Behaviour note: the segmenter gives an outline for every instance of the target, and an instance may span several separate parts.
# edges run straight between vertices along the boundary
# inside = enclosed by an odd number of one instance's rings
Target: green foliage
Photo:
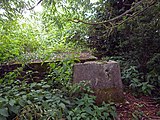
[[[1,0],[0,3],[0,9],[2,12],[3,13],[0,12],[0,20],[1,18],[3,19],[12,20],[10,21],[17,19],[17,17],[20,17],[25,7],[27,7],[25,2],[22,0],[11,0],[9,1],[5,0]]]
[[[72,69],[74,61],[74,59],[68,60],[70,59],[65,59],[61,61],[60,62],[50,63],[50,71],[48,77],[47,75],[47,79],[51,80],[56,83],[57,81],[58,85],[60,83],[64,85],[68,84],[70,82],[72,75]]]
[[[0,21],[0,26],[1,30],[0,37],[0,50],[1,48],[0,55],[0,62],[2,62],[19,55],[20,53],[19,41],[18,40],[14,40],[14,35],[15,37],[16,33],[13,33],[15,28],[17,27],[16,22],[17,21],[9,22],[10,21],[4,22]]]
[[[54,58],[55,54],[63,52],[79,52],[82,50],[86,49],[85,44],[82,40],[85,40],[85,34],[87,29],[86,25],[79,24],[72,24],[66,20],[66,15],[67,17],[69,13],[65,15],[61,13],[54,15],[56,14],[51,14],[54,6],[55,10],[57,6],[53,5],[49,5],[45,10],[45,6],[44,9],[43,13],[36,13],[33,11],[27,11],[29,15],[28,15],[26,19],[25,16],[18,17],[18,16],[12,20],[13,19],[10,19],[0,18],[0,26],[1,30],[0,39],[1,37],[0,44],[0,63],[11,62],[18,62],[16,61],[24,62],[28,62],[38,60],[49,60],[53,58]],[[65,10],[61,7],[57,9],[63,12],[65,12]],[[2,16],[5,16],[5,13],[2,12]],[[81,36],[79,37],[74,37],[78,35],[77,34]],[[57,2],[56,4],[63,4],[58,2]],[[55,23],[53,19],[57,19],[55,21]],[[75,39],[79,41],[79,42],[75,41]],[[1,4],[2,6],[5,4]],[[29,3],[26,4],[29,5]]]
[[[95,101],[95,97],[91,96],[90,96],[87,94],[85,94],[83,98],[79,99],[78,98],[75,102],[76,107],[70,111],[69,110],[69,115],[67,117],[68,120],[79,120],[83,119],[92,120],[97,120],[101,119],[104,120],[108,119],[106,120],[111,120],[115,118],[116,118],[117,115],[116,114],[115,110],[116,110],[114,105],[112,104],[107,104],[103,103],[102,106],[98,106],[100,107],[93,105],[95,104],[94,99]]]
[[[151,95],[151,91],[155,89],[152,89],[155,87],[147,82],[142,82],[137,79],[134,79],[130,82],[132,83],[128,86],[136,93],[134,94],[138,94],[143,93],[145,95]]]
[[[132,114],[132,120],[138,120],[143,118],[144,113],[141,111],[135,110]]]
[[[45,80],[41,80],[40,82],[36,83],[35,82],[27,83],[25,78],[22,82],[18,79],[23,69],[21,68],[7,74],[0,80],[0,117],[2,120],[11,119],[19,119],[23,120],[28,119],[36,119],[43,120],[45,119],[56,120],[64,118],[77,120],[80,119],[86,119],[90,120],[95,119],[95,120],[102,119],[112,119],[116,117],[116,111],[115,107],[113,103],[109,104],[104,103],[100,106],[95,105],[95,97],[88,94],[93,93],[86,83],[82,82],[78,84],[73,84],[69,81],[71,80],[73,60],[65,60],[58,63],[50,63],[50,72],[47,76]],[[33,73],[30,70],[29,74]]]
[[[35,41],[36,35],[35,33],[31,33],[34,31],[29,30],[31,31],[27,33],[24,29],[23,31],[23,29],[28,26],[25,26],[19,25],[17,20],[11,21],[5,20],[7,21],[0,21],[0,26],[1,30],[0,35],[0,50],[1,48],[0,55],[0,63],[5,63],[3,62],[11,61],[16,58],[18,59],[18,56],[20,59],[20,55],[21,55],[27,52],[32,52],[36,50],[39,46],[39,43],[36,39]],[[34,39],[34,43],[33,41]]]
[[[124,84],[129,86],[130,89],[136,94],[137,94],[137,95],[142,93],[143,94],[147,95],[151,95],[151,93],[154,89],[154,85],[150,83],[149,82],[149,81],[146,82],[141,80],[140,75],[136,67],[135,66],[131,66],[127,69],[124,69],[122,73],[122,79]]]
[[[138,81],[139,74],[136,67],[135,66],[131,66],[127,69],[124,69],[122,72],[122,77],[124,84],[129,85],[130,85],[131,81],[134,79],[136,81]]]
[[[134,94],[135,95],[142,95],[142,94],[146,95],[150,95],[158,91],[155,89],[157,88],[155,84],[154,85],[152,80],[147,79],[147,81],[145,81],[142,79],[142,75],[140,74],[143,74],[138,71],[138,67],[136,66],[129,66],[134,63],[130,62],[125,62],[128,60],[120,56],[113,56],[111,57],[102,58],[105,60],[114,60],[120,63],[121,67],[122,79],[122,81],[126,88],[129,88]],[[147,75],[148,77],[150,76],[148,75]]]

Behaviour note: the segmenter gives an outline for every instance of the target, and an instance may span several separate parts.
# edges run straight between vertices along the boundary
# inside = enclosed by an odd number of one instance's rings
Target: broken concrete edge
[[[15,63],[16,65],[23,64],[39,64],[48,63],[59,62],[67,59],[74,60],[76,62],[84,62],[97,60],[97,57],[94,56],[90,53],[82,53],[84,52],[80,53],[71,53],[69,54],[68,52],[64,53],[66,52],[58,54],[57,55],[57,56],[48,60],[33,60],[18,62],[19,61],[15,62],[17,61],[14,62],[0,63],[0,66],[14,65]]]
[[[42,64],[42,65],[47,63],[51,63],[63,61],[63,59],[55,59],[53,60],[39,61],[23,62],[16,62],[5,64],[0,64],[0,67],[3,66],[17,65],[30,64]],[[72,59],[77,63],[84,63],[84,62],[97,60],[96,56],[95,58],[68,58],[72,60]]]
[[[33,62],[29,63],[31,62],[27,63],[29,62],[25,63],[21,63],[19,62],[8,64],[6,64],[0,65],[0,77],[1,75],[1,70],[2,72],[4,68],[9,68],[7,69],[11,68],[15,68],[15,69],[19,67],[28,66],[28,67],[36,65],[43,66],[47,64],[56,63],[63,61],[59,59],[56,60],[50,61],[43,61],[37,62]],[[76,63],[83,63],[87,61],[91,61],[96,59],[79,59],[75,58],[74,61]]]
[[[49,68],[49,64],[54,63],[58,63],[64,60],[72,60],[76,63],[83,63],[87,61],[90,61],[97,60],[97,58],[91,55],[88,58],[81,55],[81,57],[77,57],[71,56],[63,58],[58,58],[51,60],[42,61],[38,60],[39,61],[35,61],[29,62],[31,61],[20,63],[22,62],[17,62],[4,64],[0,64],[0,78],[2,78],[5,74],[14,70],[21,67],[30,68],[30,70],[34,70],[34,69],[36,65],[36,69],[39,65],[39,69],[42,69],[42,66],[44,70],[42,71],[46,70],[47,72]]]
[[[107,61],[97,60],[96,61],[92,59],[92,61],[87,61],[83,63],[82,63],[81,62],[76,64],[80,64],[94,64],[92,63],[99,64],[106,64],[110,63],[117,64],[117,62],[112,60]]]

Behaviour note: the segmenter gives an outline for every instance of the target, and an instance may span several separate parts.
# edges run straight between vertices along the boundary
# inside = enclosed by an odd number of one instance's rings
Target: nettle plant
[[[137,94],[137,93],[140,94],[151,95],[152,90],[154,90],[154,86],[152,84],[151,85],[149,81],[142,81],[141,76],[140,78],[140,73],[138,71],[136,66],[131,66],[128,68],[123,70],[122,73],[122,77],[123,83],[129,86],[129,87],[133,92]]]
[[[122,81],[125,86],[131,90],[134,94],[135,95],[151,95],[155,89],[155,85],[152,82],[154,81],[151,79],[146,80],[146,81],[142,79],[143,77],[142,78],[142,73],[138,71],[138,67],[136,66],[132,63],[130,63],[130,64],[126,62],[127,59],[121,56],[114,56],[110,57],[102,58],[105,60],[113,60],[118,62],[121,66]],[[146,76],[149,77],[149,76],[150,75]],[[152,77],[151,75],[150,77]]]
[[[71,84],[72,70],[73,60],[65,60],[58,63],[52,63],[50,71],[45,79],[38,82],[33,82],[29,83],[25,80],[19,81],[17,76],[19,76],[22,69],[20,69],[10,72],[0,79],[0,120],[10,120],[14,119],[27,120],[31,120],[35,119],[42,120],[46,119],[47,120],[58,120],[64,118],[64,119],[73,120],[87,119],[88,120],[100,120],[98,119],[107,120],[111,120],[116,118],[116,109],[113,103],[109,104],[104,103],[98,107],[95,103],[95,97],[91,95],[92,91],[88,85],[84,82],[77,84]]]

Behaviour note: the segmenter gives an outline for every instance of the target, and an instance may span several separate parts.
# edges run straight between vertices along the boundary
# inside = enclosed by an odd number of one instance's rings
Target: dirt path
[[[131,93],[123,93],[125,94],[125,98],[126,102],[122,105],[117,105],[117,109],[118,115],[119,120],[160,120],[160,104],[156,103],[156,102],[153,98],[145,96],[143,96],[139,98],[134,97]]]

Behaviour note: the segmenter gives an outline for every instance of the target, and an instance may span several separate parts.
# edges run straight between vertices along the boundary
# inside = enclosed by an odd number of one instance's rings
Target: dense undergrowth
[[[32,75],[28,76],[27,79],[23,79],[23,81],[17,79],[21,77],[25,78],[25,76],[21,76],[22,68],[17,69],[12,72],[7,73],[4,77],[0,79],[0,120],[59,120],[63,118],[69,120],[79,120],[83,119],[92,120],[100,120],[98,119],[107,120],[111,120],[116,118],[116,111],[114,103],[107,103],[109,104],[104,103],[98,106],[95,103],[95,96],[92,96],[93,91],[83,81],[78,84],[71,84],[72,69],[73,61],[71,60],[65,60],[59,63],[50,63],[50,72],[46,75],[45,79],[39,81],[39,83],[28,81],[32,79]]]
[[[124,85],[126,90],[128,89],[132,91],[132,93],[136,96],[143,96],[141,95],[151,96],[155,98],[157,100],[159,100],[160,95],[159,90],[160,81],[159,83],[159,77],[158,73],[154,73],[154,71],[151,71],[153,72],[147,74],[147,78],[144,80],[142,76],[144,74],[140,72],[139,71],[139,70],[137,66],[135,65],[128,64],[126,59],[120,56],[115,56],[117,57],[104,58],[102,59],[107,60],[109,59],[114,60],[120,63],[121,67],[121,69],[122,81]],[[154,64],[156,64],[155,62]]]

